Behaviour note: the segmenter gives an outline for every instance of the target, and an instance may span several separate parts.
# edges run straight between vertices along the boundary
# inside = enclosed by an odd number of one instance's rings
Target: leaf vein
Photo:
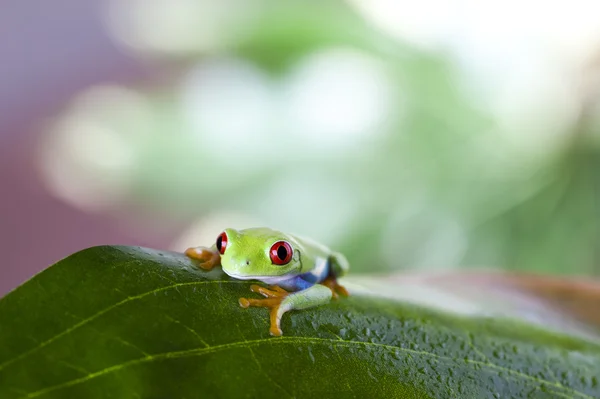
[[[168,315],[165,315],[166,318],[175,323],[180,325],[197,338],[205,347],[209,347],[210,346],[202,337],[198,332],[180,321]]]
[[[115,372],[128,367],[159,360],[180,358],[194,356],[200,356],[221,351],[238,348],[248,348],[268,343],[273,345],[310,343],[317,344],[330,344],[348,346],[380,347],[388,350],[401,351],[406,353],[432,357],[438,360],[453,361],[457,360],[450,357],[438,355],[430,352],[416,350],[378,343],[357,341],[341,341],[328,338],[306,337],[281,337],[277,339],[269,338],[246,341],[234,342],[208,347],[172,352],[167,352],[148,356],[108,367],[80,378],[75,379],[30,393],[23,398],[34,398],[56,390],[84,383],[98,377]],[[593,397],[577,390],[557,383],[529,375],[520,371],[511,369],[491,363],[470,359],[464,359],[468,363],[506,372],[514,378],[521,378],[550,386],[562,392],[556,392],[566,397],[563,392],[586,399],[594,399]]]
[[[91,372],[80,366],[75,365],[63,360],[57,360],[58,363],[62,364],[67,367],[75,370],[81,373],[82,374],[87,375]]]
[[[19,355],[0,364],[0,370],[13,363],[28,356],[33,353],[50,344],[60,338],[67,335],[88,323],[109,312],[125,304],[145,297],[153,294],[171,289],[175,289],[179,287],[186,286],[223,283],[234,284],[239,284],[244,283],[243,281],[227,280],[206,280],[204,281],[197,281],[173,284],[148,291],[134,296],[130,296],[120,301],[101,310],[77,323],[34,347],[24,352]]]

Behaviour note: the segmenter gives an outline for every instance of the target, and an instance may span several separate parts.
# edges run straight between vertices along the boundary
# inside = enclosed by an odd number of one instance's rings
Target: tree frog
[[[270,335],[281,336],[282,332],[280,325],[282,316],[288,311],[296,309],[304,309],[329,303],[332,298],[337,299],[339,295],[348,296],[347,290],[337,282],[337,278],[342,276],[349,270],[349,263],[343,255],[311,240],[284,233],[268,228],[253,228],[241,230],[227,228],[217,238],[215,243],[210,248],[202,247],[189,248],[184,252],[188,257],[200,261],[199,266],[205,270],[209,270],[220,264],[224,272],[235,279],[248,280],[258,280],[270,286],[269,288],[253,285],[249,286],[252,292],[263,295],[266,299],[254,299],[240,298],[239,303],[243,308],[254,307],[270,307]]]

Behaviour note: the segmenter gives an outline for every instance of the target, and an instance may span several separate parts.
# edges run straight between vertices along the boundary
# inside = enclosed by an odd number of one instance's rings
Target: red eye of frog
[[[216,246],[220,254],[224,254],[228,244],[228,238],[226,233],[222,232],[217,238],[216,242]]]
[[[290,262],[293,254],[293,250],[291,246],[288,242],[284,241],[278,241],[271,246],[270,251],[270,258],[273,264],[280,265],[284,265]]]

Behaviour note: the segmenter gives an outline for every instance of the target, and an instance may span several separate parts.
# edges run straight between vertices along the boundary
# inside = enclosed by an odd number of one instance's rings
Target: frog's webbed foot
[[[333,299],[338,299],[340,295],[345,297],[349,296],[349,294],[346,288],[339,284],[336,278],[332,276],[330,276],[325,279],[321,284],[331,289]]]
[[[270,308],[270,334],[274,336],[282,336],[282,331],[280,327],[280,323],[281,315],[279,311],[282,302],[290,293],[277,286],[273,286],[269,289],[255,285],[250,286],[251,291],[263,295],[267,299],[254,299],[240,298],[239,303],[243,308],[254,307],[266,307]]]
[[[280,287],[276,285],[272,286],[268,289],[255,284],[250,286],[250,290],[253,292],[258,293],[268,298],[282,298],[290,294],[289,292]]]
[[[220,265],[220,255],[217,251],[210,248],[204,247],[193,247],[189,248],[185,251],[185,255],[191,258],[199,261],[198,266],[205,270],[211,270],[216,266]]]

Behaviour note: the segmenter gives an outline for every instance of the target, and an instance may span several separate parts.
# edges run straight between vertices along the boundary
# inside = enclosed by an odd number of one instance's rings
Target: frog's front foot
[[[321,284],[331,289],[333,299],[338,299],[339,295],[341,295],[345,297],[349,296],[349,294],[346,288],[339,284],[336,278],[331,276],[332,277],[327,277]]]
[[[239,303],[243,308],[254,307],[266,307],[270,308],[270,319],[271,325],[269,330],[271,335],[276,336],[282,336],[282,331],[280,327],[280,320],[281,316],[279,313],[279,309],[282,302],[289,294],[287,291],[277,286],[273,286],[269,289],[255,285],[250,286],[251,291],[263,295],[267,299],[254,299],[240,298]]]
[[[193,247],[189,248],[185,251],[185,255],[191,258],[199,261],[198,266],[205,270],[212,270],[216,266],[220,265],[220,254],[214,250],[204,247]]]

